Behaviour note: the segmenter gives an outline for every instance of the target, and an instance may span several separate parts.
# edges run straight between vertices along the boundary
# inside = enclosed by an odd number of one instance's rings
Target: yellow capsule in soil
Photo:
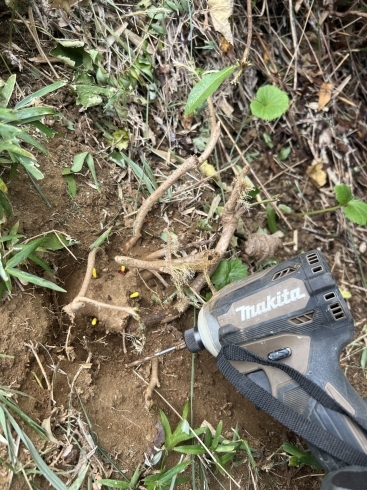
[[[139,296],[139,292],[135,292],[131,294],[130,293],[130,298],[133,299],[137,299]]]
[[[122,265],[121,264],[120,273],[124,275],[126,272],[126,266]]]
[[[352,295],[349,291],[345,289],[339,288],[339,290],[341,294],[344,299],[349,299],[353,296]]]
[[[91,322],[91,325],[94,326],[98,323],[98,319],[95,317],[94,317]]]
[[[92,276],[94,279],[97,278],[97,272],[96,268],[93,268],[92,271]]]

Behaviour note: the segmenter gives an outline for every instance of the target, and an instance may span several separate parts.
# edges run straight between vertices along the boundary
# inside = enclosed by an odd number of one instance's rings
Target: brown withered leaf
[[[307,175],[315,186],[319,188],[325,185],[326,183],[327,175],[325,171],[323,169],[323,162],[315,160],[314,160],[312,164],[307,168],[306,173]]]
[[[318,109],[321,110],[328,104],[331,99],[332,92],[333,88],[333,83],[329,82],[323,82],[321,85],[319,92]]]
[[[229,20],[233,12],[234,0],[208,0],[208,4],[209,10],[213,24],[214,29],[222,34],[227,41],[233,46],[233,37]]]

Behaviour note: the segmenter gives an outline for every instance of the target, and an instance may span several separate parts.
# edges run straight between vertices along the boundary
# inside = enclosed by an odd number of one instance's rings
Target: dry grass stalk
[[[158,364],[159,362],[157,357],[154,357],[151,361],[151,374],[150,381],[145,393],[145,405],[148,410],[152,407],[153,404],[152,397],[153,392],[156,387],[160,387],[160,384],[158,376]]]

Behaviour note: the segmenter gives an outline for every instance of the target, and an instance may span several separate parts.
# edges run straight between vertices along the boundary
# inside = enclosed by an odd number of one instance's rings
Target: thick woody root
[[[120,332],[124,330],[128,319],[131,315],[139,323],[140,318],[136,308],[133,308],[128,305],[128,294],[121,295],[122,284],[120,275],[111,276],[107,282],[101,275],[98,279],[93,279],[92,284],[92,271],[94,267],[96,255],[102,249],[94,249],[89,254],[85,276],[80,290],[73,300],[62,309],[68,314],[72,323],[74,323],[75,315],[79,313],[86,317],[96,318],[101,323],[105,325],[106,329]],[[128,282],[130,287],[134,284],[135,279],[131,277]],[[92,299],[97,296],[99,300]],[[118,290],[119,294],[115,294]],[[89,297],[87,295],[89,290]]]
[[[249,168],[245,167],[238,176],[230,197],[224,207],[221,217],[223,227],[220,238],[214,250],[210,251],[214,258],[214,263],[192,281],[189,286],[194,293],[200,293],[201,289],[207,284],[207,277],[211,275],[226,252],[238,224],[238,219],[246,212],[246,208],[241,205],[240,198],[245,183],[244,178],[248,172]],[[175,305],[165,310],[161,310],[160,312],[144,316],[142,320],[147,328],[162,323],[168,323],[181,316],[183,312],[188,308],[189,304],[182,308],[181,305],[176,303]]]
[[[184,161],[184,163],[179,166],[142,204],[136,217],[133,231],[133,235],[127,243],[124,250],[128,253],[140,238],[145,218],[154,205],[170,187],[182,177],[186,173],[197,168],[207,160],[214,149],[220,135],[220,122],[216,123],[215,110],[211,98],[208,99],[209,116],[209,120],[211,131],[210,139],[205,150],[199,157],[191,156]]]
[[[158,358],[156,357],[152,359],[151,364],[151,376],[150,381],[145,393],[145,405],[148,410],[152,407],[153,403],[152,399],[152,395],[155,388],[160,386],[158,375]]]

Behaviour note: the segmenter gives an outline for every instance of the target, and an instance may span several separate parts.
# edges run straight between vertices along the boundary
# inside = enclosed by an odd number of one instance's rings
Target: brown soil
[[[71,404],[77,413],[87,413],[98,443],[121,469],[131,476],[137,466],[152,449],[156,435],[160,409],[164,410],[173,426],[179,420],[158,394],[153,394],[153,406],[148,411],[144,398],[146,386],[143,380],[150,381],[150,363],[144,363],[136,369],[124,366],[128,363],[181,342],[183,331],[195,324],[196,313],[192,308],[178,320],[146,331],[146,342],[142,353],[138,352],[139,346],[133,344],[134,337],[139,338],[139,331],[126,329],[127,354],[123,354],[123,328],[106,329],[106,322],[99,321],[95,326],[90,315],[78,314],[73,327],[61,309],[75,297],[83,281],[89,247],[111,223],[115,227],[96,262],[97,278],[93,279],[88,295],[101,301],[136,306],[146,315],[160,309],[152,298],[153,293],[163,300],[172,292],[172,288],[167,292],[155,277],[144,278],[132,270],[123,276],[112,257],[119,253],[131,234],[133,202],[138,194],[136,182],[130,173],[121,178],[121,169],[95,154],[97,173],[101,186],[101,193],[90,187],[92,180],[87,171],[77,177],[78,191],[75,200],[69,196],[61,171],[72,163],[73,156],[80,151],[95,151],[95,145],[88,127],[89,121],[72,106],[66,116],[76,124],[73,132],[59,123],[55,126],[60,133],[46,144],[52,157],[38,156],[45,178],[39,184],[48,206],[21,169],[8,187],[15,214],[9,222],[9,226],[19,220],[19,232],[29,238],[53,229],[67,233],[79,243],[71,248],[48,256],[61,285],[67,290],[67,294],[53,294],[43,289],[26,286],[23,292],[16,286],[12,295],[3,301],[0,312],[0,352],[15,357],[1,360],[0,385],[10,385],[28,394],[33,398],[18,397],[19,404],[27,414],[40,423],[52,415],[52,427],[56,438],[62,439],[62,415]],[[285,458],[272,457],[285,441],[300,443],[296,437],[240,396],[219,373],[210,354],[203,352],[195,356],[195,364],[193,426],[198,427],[205,419],[215,427],[222,419],[225,435],[237,426],[242,437],[248,439],[260,471],[259,488],[274,488],[306,490],[320,487],[321,475],[307,467],[288,468]],[[276,254],[279,261],[313,248],[320,248],[325,254],[337,281],[345,281],[350,287],[361,286],[358,268],[349,252],[349,244],[339,215],[332,214],[313,219],[313,232],[303,226],[303,221],[290,219],[291,227],[299,232],[297,251],[286,245]],[[189,242],[197,234],[190,215],[182,215],[175,205],[157,205],[149,215],[144,230],[144,237],[134,249],[134,257],[143,257],[164,246],[159,234],[167,227],[166,216],[171,221],[170,228]],[[192,355],[185,349],[159,358],[160,393],[180,414],[190,394]],[[282,196],[282,202],[297,208],[298,189],[293,181],[278,177],[266,186],[269,194]],[[365,291],[351,288],[350,306],[357,323],[356,335],[364,325],[366,301]],[[357,358],[348,361],[348,374],[361,395],[367,395],[365,380]],[[249,212],[244,221],[247,234],[266,227],[266,216],[263,209]],[[274,175],[266,159],[259,157],[251,166],[262,183]],[[302,189],[303,198],[316,207],[320,199],[319,191],[305,178]],[[230,471],[243,489],[250,483],[248,469],[246,464]],[[29,346],[32,342],[37,349],[39,360],[54,389],[50,394],[39,366]],[[210,477],[210,489],[220,488],[216,478],[227,488],[231,486],[224,476],[216,474]],[[76,448],[62,463],[67,468],[77,463],[79,455]],[[244,241],[239,238],[239,256],[250,264],[251,273],[256,269],[244,252]],[[8,472],[0,471],[0,488],[8,482]],[[12,489],[28,488],[19,477],[13,483]],[[210,204],[213,194],[209,186],[202,197]],[[291,241],[292,237],[284,223],[279,223],[286,235],[284,242]],[[70,94],[61,91],[59,106],[65,103]],[[134,291],[139,291],[139,301],[128,299]],[[299,166],[300,175],[304,175],[307,164]],[[300,155],[293,155],[291,165],[300,160]]]

